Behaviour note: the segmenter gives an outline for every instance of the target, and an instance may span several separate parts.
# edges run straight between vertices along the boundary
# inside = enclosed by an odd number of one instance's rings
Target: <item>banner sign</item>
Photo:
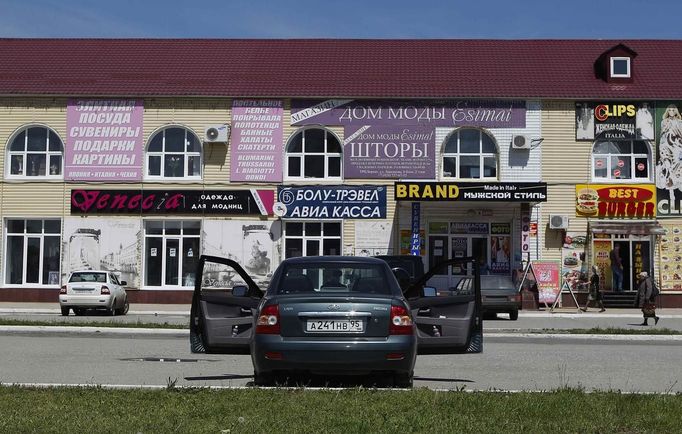
[[[655,186],[651,184],[578,184],[576,188],[576,216],[581,217],[612,218],[639,219],[650,219],[656,217],[656,193]]]
[[[421,240],[420,235],[420,202],[412,202],[412,234],[411,243],[410,254],[414,256],[419,256],[421,248],[420,247]]]
[[[489,223],[474,223],[454,222],[450,222],[450,233],[455,234],[482,234],[489,235]]]
[[[531,210],[529,205],[524,203],[525,204],[521,204],[520,217],[520,222],[521,228],[520,232],[521,238],[521,249],[522,261],[526,261],[526,262],[530,260],[530,241],[531,227],[530,229],[531,221]]]
[[[344,137],[344,177],[348,179],[356,178],[375,179],[399,179],[403,178],[422,179],[435,179],[435,131],[434,127],[412,126],[345,126]]]
[[[495,182],[487,183],[479,182],[465,183],[443,182],[395,182],[394,200],[399,201],[409,200],[430,201],[475,201],[512,202],[543,202],[547,200],[547,184],[539,182],[535,183],[505,183]]]
[[[660,102],[656,111],[656,124],[660,126],[658,148],[658,159],[655,171],[658,203],[657,212],[659,217],[682,217],[682,166],[680,166],[680,149],[682,149],[682,117],[679,109],[682,105],[682,101]]]
[[[333,99],[321,101],[292,100],[291,123],[296,126],[311,125],[360,125],[409,126],[420,125],[436,127],[476,126],[490,128],[526,128],[526,101],[479,100],[407,101],[358,100]]]
[[[662,224],[666,234],[658,238],[659,245],[658,254],[658,268],[660,279],[659,284],[662,290],[673,290],[678,291],[682,290],[682,224]]]
[[[279,100],[234,100],[232,111],[232,124],[230,145],[231,173],[231,182],[282,182],[282,162],[284,150],[283,139],[283,102]]]
[[[154,214],[158,215],[181,214],[258,215],[271,215],[274,201],[274,191],[253,189],[245,190],[123,190],[71,189],[71,214]]]
[[[278,187],[277,201],[274,205],[274,214],[283,218],[310,219],[359,219],[386,218],[386,187],[380,186],[358,185],[360,186],[322,186]]]
[[[138,181],[142,180],[143,154],[143,100],[74,100],[67,101],[67,131],[65,147],[64,177],[66,181]]]
[[[576,140],[628,140],[635,139],[654,140],[654,104],[647,102],[578,102],[576,106]]]
[[[560,265],[558,261],[533,261],[531,266],[535,277],[539,295],[539,303],[543,303],[550,304],[554,303],[560,292],[561,285],[560,278]]]

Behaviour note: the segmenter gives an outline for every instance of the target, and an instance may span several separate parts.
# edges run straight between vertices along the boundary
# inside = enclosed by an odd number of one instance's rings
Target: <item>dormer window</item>
[[[629,57],[610,57],[610,78],[631,78],[631,70],[630,66],[631,58]]]

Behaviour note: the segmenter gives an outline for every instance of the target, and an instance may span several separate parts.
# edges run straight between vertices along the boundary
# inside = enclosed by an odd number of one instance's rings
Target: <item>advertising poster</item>
[[[129,288],[140,288],[140,246],[142,241],[141,228],[141,223],[139,219],[66,217],[64,221],[64,236],[62,240],[62,270],[65,280],[72,271],[81,270],[104,270],[114,272],[120,280],[127,281]]]
[[[230,142],[231,182],[281,182],[283,178],[282,163],[284,150],[283,135],[283,102],[279,100],[234,100],[232,111],[232,125]]]
[[[511,236],[490,236],[490,255],[491,259],[490,264],[490,270],[492,274],[509,274],[510,270],[510,262],[511,248],[510,246]]]
[[[304,219],[386,219],[386,188],[381,186],[357,185],[359,186],[332,186],[278,187],[277,201],[274,205],[274,212],[278,217]]]
[[[609,140],[628,140],[632,139],[653,140],[655,135],[654,128],[654,104],[649,102],[578,102],[575,109],[576,119],[576,141]]]
[[[393,250],[391,232],[392,234],[392,225],[390,221],[383,220],[360,220],[355,223],[355,255],[360,256],[371,256],[392,254]]]
[[[682,290],[682,225],[672,224],[663,224],[666,233],[658,238],[659,246],[659,266],[661,290],[673,290],[678,291]]]
[[[654,184],[577,184],[576,189],[576,216],[583,217],[634,219],[651,219],[656,217],[656,190]]]
[[[658,158],[655,170],[658,204],[658,217],[678,217],[682,215],[682,119],[680,112],[682,101],[675,102],[662,102],[657,105],[656,116],[656,125],[660,126],[657,144],[658,152]]]
[[[273,241],[281,239],[281,225],[277,222],[269,222],[238,220],[205,220],[203,224],[202,244],[204,254],[229,258],[239,263],[251,277],[261,288],[265,288],[269,283],[275,268],[279,265],[280,257],[279,244]],[[221,286],[230,287],[242,281],[232,269],[215,269],[215,275],[211,278],[222,283]]]
[[[593,263],[599,268],[600,285],[602,290],[611,290],[613,285],[611,271],[609,254],[612,248],[611,240],[606,239],[593,239]],[[598,234],[594,234],[596,238]]]
[[[412,239],[412,233],[411,229],[400,229],[400,255],[411,255]],[[420,240],[420,251],[419,255],[422,257],[426,255],[425,231],[421,228],[419,232]]]
[[[115,182],[138,181],[142,180],[143,154],[143,100],[79,100],[73,99],[67,101],[67,133],[65,146],[64,179],[68,181],[111,181]]]
[[[345,126],[343,154],[344,158],[344,177],[350,179],[356,178],[377,179],[400,179],[404,178],[419,179],[435,179],[435,131],[434,127],[410,126]]]
[[[561,286],[560,271],[560,264],[556,261],[535,261],[531,263],[535,277],[539,295],[539,303],[551,304],[555,302],[558,295],[559,295]]]
[[[589,275],[585,258],[585,250],[587,237],[585,233],[575,232],[566,232],[562,249],[562,273],[563,281],[567,283],[574,291],[579,290],[588,290]]]

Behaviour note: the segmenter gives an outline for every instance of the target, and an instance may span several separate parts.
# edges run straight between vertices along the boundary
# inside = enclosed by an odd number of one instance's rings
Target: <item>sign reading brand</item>
[[[274,191],[253,189],[247,190],[118,190],[75,189],[71,190],[71,214],[207,214],[236,215],[271,215],[274,199]]]
[[[64,176],[66,181],[138,181],[142,179],[143,131],[143,100],[68,100],[67,105],[67,132],[65,148]]]
[[[278,187],[277,201],[274,205],[274,211],[277,216],[285,218],[314,219],[359,219],[386,218],[386,188],[382,186],[364,186],[330,186]]]
[[[394,198],[396,201],[407,200],[434,201],[488,201],[511,202],[543,202],[547,200],[547,183],[461,183],[439,182],[396,182]]]
[[[656,204],[655,185],[639,184],[635,185],[623,184],[604,185],[600,184],[589,184],[587,185],[576,185],[576,215],[580,217],[615,218],[638,219],[644,218],[648,219],[656,217]]]
[[[654,136],[653,112],[653,104],[645,102],[630,103],[616,102],[603,103],[599,102],[576,103],[576,140],[593,140],[597,139],[610,140],[622,140],[639,139],[652,140]]]

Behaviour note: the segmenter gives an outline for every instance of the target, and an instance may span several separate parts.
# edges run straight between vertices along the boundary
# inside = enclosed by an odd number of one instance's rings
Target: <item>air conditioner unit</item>
[[[204,141],[207,142],[227,142],[229,134],[229,126],[226,124],[221,124],[219,125],[210,125],[205,128]]]
[[[549,229],[568,229],[569,219],[567,215],[559,215],[553,214],[555,215],[549,214]]]
[[[530,149],[531,141],[529,137],[525,135],[513,135],[512,140],[512,149]]]

